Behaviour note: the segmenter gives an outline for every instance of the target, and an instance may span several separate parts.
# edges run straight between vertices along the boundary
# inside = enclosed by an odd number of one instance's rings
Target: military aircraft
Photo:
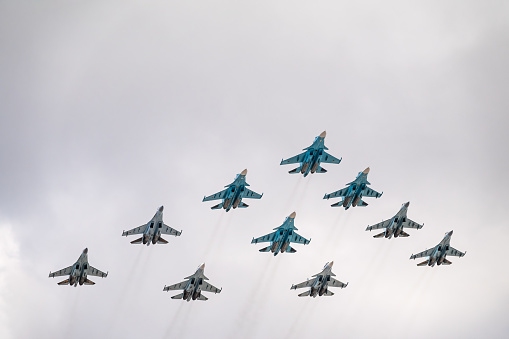
[[[421,229],[423,225],[417,223],[407,218],[407,211],[410,203],[408,202],[403,204],[398,213],[389,220],[385,220],[377,224],[367,227],[365,231],[385,228],[384,232],[373,236],[375,238],[379,238],[384,237],[390,239],[394,235],[395,238],[400,237],[407,237],[410,235],[403,231],[403,228],[408,228]]]
[[[312,145],[302,150],[306,151],[288,159],[281,161],[280,165],[283,165],[296,163],[300,163],[300,166],[290,171],[291,174],[298,173],[302,173],[306,177],[310,173],[324,173],[328,171],[320,166],[320,163],[330,163],[339,164],[343,158],[338,159],[324,151],[329,149],[324,145],[324,141],[326,134],[326,130],[316,137]]]
[[[85,248],[75,264],[55,272],[50,272],[49,277],[69,276],[69,278],[65,280],[58,283],[58,285],[64,285],[77,286],[77,284],[82,285],[93,285],[96,283],[86,278],[89,276],[107,277],[108,273],[105,273],[89,265],[88,260],[88,248]]]
[[[289,243],[298,243],[306,245],[311,241],[302,237],[293,231],[298,230],[294,225],[294,220],[296,215],[295,211],[287,217],[282,225],[273,229],[276,231],[271,233],[255,239],[253,237],[252,243],[256,244],[262,242],[271,242],[271,245],[259,250],[261,252],[267,252],[271,251],[275,257],[279,252],[283,253],[285,252],[294,253],[297,251],[291,247]]]
[[[334,262],[326,263],[321,273],[313,275],[314,278],[301,283],[296,285],[292,285],[291,289],[295,289],[307,287],[311,289],[298,295],[300,297],[309,296],[313,297],[325,295],[330,296],[334,295],[334,293],[328,290],[328,287],[337,287],[344,288],[349,284],[347,283],[345,284],[333,278],[333,276],[336,276],[331,270]]]
[[[462,257],[466,254],[450,246],[450,242],[453,231],[451,231],[446,233],[443,239],[439,244],[432,248],[419,253],[414,255],[413,253],[409,259],[414,259],[424,257],[429,257],[429,259],[421,263],[417,264],[417,266],[424,266],[428,265],[433,267],[435,264],[440,265],[449,265],[452,263],[446,259],[447,255]]]
[[[341,201],[331,205],[332,207],[343,206],[347,210],[351,206],[361,206],[363,207],[369,205],[362,200],[361,200],[363,196],[370,197],[374,197],[378,198],[382,196],[383,192],[379,193],[366,186],[371,184],[367,181],[367,176],[370,170],[368,166],[364,171],[359,173],[354,181],[347,184],[347,187],[337,191],[329,194],[325,194],[323,199],[327,199],[339,197],[345,198]]]
[[[203,198],[202,202],[222,199],[223,201],[219,204],[210,208],[213,209],[219,209],[224,208],[228,212],[232,208],[234,209],[238,207],[241,208],[246,208],[250,206],[243,202],[242,201],[243,198],[260,199],[264,194],[259,194],[247,188],[248,184],[246,182],[247,168],[241,172],[241,173],[237,175],[233,183],[226,185],[226,189],[212,195]]]
[[[190,276],[185,278],[186,280],[182,282],[169,286],[165,286],[162,291],[179,290],[183,290],[183,293],[170,297],[173,299],[182,299],[187,301],[194,300],[208,300],[208,298],[201,294],[202,291],[220,293],[222,289],[219,289],[210,284],[204,281],[209,279],[204,275],[204,270],[205,264],[201,264],[198,268],[194,274]]]
[[[162,238],[160,234],[167,234],[177,236],[181,235],[182,231],[178,231],[163,223],[163,211],[164,207],[162,205],[156,212],[152,219],[148,223],[134,228],[128,231],[123,231],[122,236],[127,236],[131,235],[142,234],[142,237],[130,242],[133,244],[138,244],[142,243],[147,245],[159,243],[165,244],[169,242]]]

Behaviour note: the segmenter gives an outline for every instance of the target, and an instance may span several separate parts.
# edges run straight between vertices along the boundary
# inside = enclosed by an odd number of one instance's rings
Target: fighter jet
[[[131,241],[131,244],[138,244],[142,243],[147,245],[159,243],[166,244],[169,242],[162,238],[160,234],[167,234],[177,236],[181,235],[182,231],[178,231],[163,223],[163,212],[164,208],[162,205],[156,212],[152,219],[148,223],[134,228],[128,231],[123,231],[122,236],[126,236],[139,234],[143,234],[141,238]]]
[[[58,285],[64,285],[77,286],[77,284],[82,285],[93,285],[96,283],[86,277],[91,276],[105,277],[109,274],[101,271],[89,265],[88,260],[88,248],[85,248],[82,253],[78,259],[74,264],[70,266],[55,272],[50,272],[49,277],[54,277],[65,276],[69,275],[69,278],[65,280],[58,283]]]
[[[339,197],[345,198],[341,201],[331,205],[332,207],[343,206],[347,210],[351,206],[361,206],[363,207],[369,205],[362,200],[361,200],[363,196],[370,197],[374,197],[378,198],[382,196],[383,192],[379,193],[366,186],[371,184],[367,181],[367,176],[370,170],[368,166],[364,171],[359,173],[357,177],[354,181],[347,184],[347,187],[337,191],[329,194],[325,194],[323,199],[327,199]]]
[[[283,253],[285,252],[294,253],[297,251],[290,246],[290,242],[303,244],[306,245],[311,241],[302,237],[293,231],[298,230],[294,225],[294,220],[296,215],[295,211],[287,217],[282,225],[273,229],[276,231],[271,233],[255,239],[253,237],[252,243],[267,242],[271,242],[271,245],[259,250],[261,252],[267,252],[271,251],[275,257],[279,252]]]
[[[366,231],[370,231],[376,229],[380,229],[385,228],[385,231],[372,237],[379,238],[384,237],[390,239],[394,235],[395,238],[400,237],[407,237],[410,235],[403,231],[403,228],[409,228],[420,229],[424,226],[417,223],[407,218],[407,211],[410,203],[408,202],[403,204],[398,213],[389,220],[385,220],[379,223],[372,226],[367,226]]]
[[[461,257],[467,254],[457,250],[450,246],[450,242],[453,231],[451,231],[446,233],[443,239],[439,244],[432,248],[419,253],[414,255],[413,253],[409,259],[414,259],[424,257],[429,257],[429,259],[421,263],[417,264],[417,266],[425,266],[427,265],[433,267],[435,264],[440,265],[449,265],[452,263],[446,259],[447,254],[448,255]]]
[[[296,285],[292,285],[291,289],[294,289],[308,287],[311,289],[298,295],[300,297],[309,296],[313,297],[325,295],[330,296],[334,295],[334,293],[328,290],[328,286],[335,287],[345,288],[349,283],[345,284],[333,278],[333,276],[337,276],[331,271],[333,265],[333,261],[329,263],[326,263],[323,269],[320,273],[313,275],[314,278],[301,283]]]
[[[338,159],[324,151],[329,149],[324,145],[324,141],[326,134],[326,130],[316,137],[312,145],[302,150],[306,151],[288,159],[281,161],[280,165],[283,165],[296,163],[300,163],[300,166],[290,171],[291,174],[298,173],[302,173],[306,177],[310,173],[324,173],[328,171],[320,166],[320,163],[330,163],[339,164],[343,158]]]
[[[250,205],[248,205],[241,200],[244,198],[259,199],[263,196],[247,188],[246,186],[251,186],[245,182],[248,169],[244,169],[241,173],[237,175],[233,183],[226,185],[226,189],[212,195],[203,198],[203,202],[207,201],[216,200],[222,199],[223,201],[219,204],[210,208],[213,209],[219,209],[224,208],[228,212],[232,208],[234,209],[238,207],[241,208],[246,208]]]
[[[201,294],[202,291],[220,293],[222,289],[219,289],[208,283],[203,280],[209,280],[204,274],[204,270],[205,264],[201,264],[198,268],[194,274],[190,276],[185,278],[186,280],[182,282],[169,286],[165,286],[162,291],[179,290],[183,290],[183,293],[170,297],[173,299],[182,299],[187,301],[194,300],[208,300],[208,298]]]

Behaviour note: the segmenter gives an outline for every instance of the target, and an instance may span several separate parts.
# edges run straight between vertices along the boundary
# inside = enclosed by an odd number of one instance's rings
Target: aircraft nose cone
[[[407,202],[405,205],[405,207],[409,207],[410,202]]]
[[[205,264],[204,262],[199,268],[202,270],[204,270]]]
[[[326,131],[324,131],[318,136],[321,138],[325,138],[326,134]]]
[[[296,216],[296,212],[292,212],[289,216],[289,218],[294,219]]]
[[[362,173],[367,174],[369,173],[370,169],[369,167],[365,169]]]
[[[159,208],[159,212],[163,212],[164,208],[164,206],[162,206]]]
[[[87,254],[88,252],[88,248],[85,248],[83,251],[83,253]]]
[[[447,234],[450,236],[452,236],[453,232],[452,230]]]
[[[332,267],[334,263],[332,260],[329,264],[329,267]]]
[[[246,169],[244,170],[239,174],[246,176],[244,175],[247,175],[247,169]]]

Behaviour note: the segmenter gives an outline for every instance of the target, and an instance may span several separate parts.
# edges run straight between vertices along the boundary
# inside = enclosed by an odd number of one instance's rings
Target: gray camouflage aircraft
[[[343,158],[338,159],[324,151],[329,149],[324,145],[324,141],[326,134],[326,130],[316,137],[312,145],[302,150],[306,151],[288,159],[281,161],[280,165],[283,165],[296,163],[300,163],[300,166],[290,171],[291,174],[298,173],[302,173],[306,177],[310,173],[324,173],[328,171],[320,166],[320,163],[328,163],[339,164]]]
[[[312,276],[315,278],[296,285],[292,285],[291,289],[295,289],[309,287],[311,289],[298,295],[300,297],[309,296],[313,297],[325,295],[326,296],[331,296],[335,294],[327,289],[330,287],[337,287],[344,288],[349,284],[347,283],[345,284],[333,278],[333,276],[337,276],[331,271],[333,265],[333,261],[326,264],[321,272]]]
[[[78,259],[74,264],[70,266],[55,272],[50,272],[49,277],[69,276],[69,278],[65,280],[58,283],[58,285],[68,285],[76,287],[78,283],[81,285],[93,285],[96,283],[88,279],[88,276],[107,277],[108,273],[105,273],[89,265],[88,260],[88,248],[85,248],[82,253]]]
[[[147,245],[159,243],[166,244],[169,242],[161,237],[161,235],[164,234],[179,236],[181,235],[182,231],[178,231],[163,223],[162,219],[163,217],[163,211],[164,207],[162,205],[157,211],[153,217],[148,223],[134,228],[128,231],[123,231],[122,236],[127,236],[131,235],[142,234],[142,237],[130,242],[133,244],[138,244],[142,243]]]
[[[293,231],[298,230],[294,225],[294,220],[296,215],[295,211],[287,217],[282,225],[273,229],[276,231],[271,233],[255,239],[253,237],[252,243],[272,242],[270,243],[272,244],[258,251],[263,252],[267,252],[271,251],[275,257],[279,252],[283,253],[285,252],[294,253],[297,251],[291,247],[289,243],[298,243],[306,245],[311,241],[302,237]]]
[[[371,184],[367,180],[367,176],[370,170],[368,166],[364,171],[359,173],[354,181],[347,184],[347,187],[329,194],[325,194],[323,199],[327,199],[339,197],[345,198],[341,201],[331,205],[332,207],[343,206],[347,210],[351,206],[359,206],[364,207],[368,205],[367,203],[362,200],[362,196],[369,197],[373,197],[378,198],[382,196],[383,192],[379,193],[372,189],[366,186]]]
[[[179,290],[183,290],[183,293],[170,297],[173,299],[182,299],[187,301],[194,300],[207,300],[209,299],[200,293],[204,291],[216,293],[220,293],[222,289],[219,289],[210,284],[204,281],[209,279],[204,275],[204,270],[205,264],[201,264],[198,268],[194,274],[185,278],[186,280],[182,282],[169,286],[165,286],[162,291]]]
[[[414,255],[413,253],[409,259],[414,259],[424,257],[429,257],[429,259],[421,263],[417,264],[417,266],[425,266],[427,265],[433,267],[435,264],[440,265],[449,265],[453,263],[446,259],[447,255],[462,257],[467,253],[457,250],[450,246],[450,242],[453,232],[451,231],[446,233],[443,239],[439,244],[432,248],[419,253]]]
[[[417,223],[407,218],[407,214],[408,208],[410,203],[408,202],[403,204],[398,213],[389,220],[385,220],[377,224],[367,227],[365,231],[368,231],[385,228],[384,232],[373,236],[375,238],[379,238],[384,237],[390,239],[393,235],[395,238],[400,237],[407,237],[410,235],[403,231],[403,228],[408,228],[421,229],[423,225]]]
[[[226,185],[226,189],[212,195],[203,198],[202,202],[222,199],[223,201],[219,204],[210,208],[213,209],[219,209],[224,208],[228,212],[232,208],[234,209],[238,207],[241,208],[246,208],[250,206],[243,202],[242,201],[243,198],[260,199],[264,194],[259,194],[247,188],[248,184],[246,182],[247,168],[241,172],[241,173],[237,175],[233,183]]]

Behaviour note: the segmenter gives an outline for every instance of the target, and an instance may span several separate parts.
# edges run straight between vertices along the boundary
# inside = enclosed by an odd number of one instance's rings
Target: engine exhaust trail
[[[163,336],[163,338],[172,338],[171,334],[176,331],[176,326],[180,320],[181,317],[183,312],[184,307],[189,305],[185,305],[186,302],[182,300],[176,300],[179,304],[174,314],[173,315],[172,320],[169,324]]]
[[[303,333],[300,329],[305,324],[310,322],[304,320],[309,317],[309,315],[314,313],[318,300],[310,300],[316,298],[306,297],[303,307],[299,311],[297,315],[291,325],[285,337],[289,339],[295,338],[297,333]]]
[[[293,207],[295,206],[295,201],[297,196],[299,196],[298,192],[302,186],[303,182],[303,177],[299,177],[299,178],[295,183],[290,195],[290,197],[287,201],[287,203],[285,207],[285,210],[289,210]]]
[[[78,288],[83,286],[78,286],[77,291],[72,291],[73,295],[71,298],[70,308],[68,312],[69,316],[68,322],[68,326],[64,332],[65,333],[65,337],[72,337],[73,329],[75,329],[75,319],[77,315],[78,306],[78,302],[80,298],[81,290],[81,288]]]
[[[186,329],[187,329],[187,325],[190,318],[190,314],[191,314],[194,307],[195,307],[194,303],[200,301],[191,301],[185,308],[182,313],[181,321],[180,325],[176,324],[176,330],[178,331],[175,337],[178,338],[182,338]]]
[[[212,234],[205,249],[203,256],[203,258],[207,258],[207,257],[211,251],[215,246],[215,244],[218,238],[218,236],[221,231],[223,227],[223,223],[225,218],[225,213],[221,213],[219,217],[216,222],[212,228]]]

